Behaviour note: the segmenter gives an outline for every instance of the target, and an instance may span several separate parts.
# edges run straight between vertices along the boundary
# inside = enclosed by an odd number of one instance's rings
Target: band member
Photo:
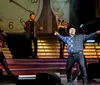
[[[87,78],[86,69],[85,62],[85,58],[83,54],[83,45],[85,41],[97,35],[98,34],[100,34],[100,30],[95,32],[88,35],[82,34],[76,34],[77,32],[76,28],[78,28],[76,26],[73,26],[69,27],[69,36],[65,36],[65,37],[61,35],[57,32],[55,32],[55,36],[56,34],[63,42],[67,44],[68,48],[69,55],[68,58],[66,69],[67,76],[68,82],[66,85],[73,85],[73,80],[71,72],[72,68],[75,63],[78,63],[80,68],[81,73],[81,77],[83,81],[83,85],[87,85]]]
[[[37,36],[37,31],[43,30],[43,27],[40,27],[38,30],[36,27],[36,22],[34,21],[35,15],[34,13],[31,13],[29,17],[29,20],[25,22],[24,28],[26,32],[26,37],[29,42],[28,47],[32,48],[31,49],[31,52],[29,56],[31,55],[33,59],[34,58],[38,58],[37,55],[37,50],[38,52],[37,48],[38,49]],[[32,41],[33,39],[34,47],[34,51],[33,53],[32,46]]]
[[[4,46],[4,42],[3,37],[6,36],[8,36],[3,32],[4,31],[0,29],[0,62],[3,67],[7,73],[8,75],[13,76],[14,76],[14,75],[8,67],[8,65],[4,55],[2,51],[2,49]]]
[[[67,33],[67,29],[68,25],[66,21],[64,20],[59,20],[58,15],[57,11],[56,13],[55,11],[56,20],[58,31],[60,35],[65,36]],[[58,36],[58,38],[60,45],[60,58],[64,58],[64,50],[65,44]]]

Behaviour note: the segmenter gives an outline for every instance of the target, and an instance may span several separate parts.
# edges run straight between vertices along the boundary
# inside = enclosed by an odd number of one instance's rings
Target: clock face
[[[57,11],[58,13],[59,18],[62,19],[66,20],[67,22],[69,19],[69,0],[50,0],[50,5],[53,12],[53,13]]]
[[[32,12],[36,13],[35,14],[35,20],[36,22],[39,18],[42,10],[43,4],[43,0],[3,0],[1,1],[0,2],[0,28],[4,30],[5,32],[14,33],[24,32],[23,24],[29,19],[29,14]]]

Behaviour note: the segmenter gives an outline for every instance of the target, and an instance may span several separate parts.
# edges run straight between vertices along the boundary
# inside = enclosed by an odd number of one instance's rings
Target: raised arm
[[[67,37],[65,36],[60,35],[56,30],[54,34],[55,35],[56,35],[65,43],[67,43]]]
[[[55,12],[56,22],[58,29],[59,29],[61,24],[58,17],[58,12]]]
[[[84,35],[84,40],[87,40],[93,38],[97,36],[97,34],[100,34],[100,30],[98,31],[97,31],[88,35]]]
[[[63,26],[64,25],[61,25],[62,20],[60,20],[58,16],[58,12],[55,12],[56,20],[56,22],[58,29],[61,28],[67,28],[68,23],[66,23],[68,22],[64,20],[64,22],[67,24]]]
[[[58,27],[59,23],[58,12],[55,12],[56,22]]]
[[[62,20],[59,20],[58,13],[59,12],[55,12],[56,22],[58,29],[61,27],[61,28],[65,28],[66,27],[62,26],[60,21]]]

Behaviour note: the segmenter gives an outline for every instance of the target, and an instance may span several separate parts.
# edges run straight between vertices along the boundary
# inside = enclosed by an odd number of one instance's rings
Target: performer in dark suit
[[[38,52],[37,47],[38,47],[37,38],[37,31],[39,31],[43,29],[43,27],[40,27],[38,30],[36,27],[36,22],[34,21],[35,15],[34,13],[31,13],[29,17],[31,18],[29,20],[25,22],[24,28],[26,32],[26,37],[29,42],[29,44],[28,44],[31,49],[31,54],[29,54],[33,57],[31,58],[38,58],[37,55],[37,50]],[[32,50],[32,39],[34,43],[34,53]]]
[[[7,73],[8,75],[13,76],[14,76],[14,75],[8,67],[8,65],[4,55],[2,51],[3,46],[4,48],[3,36],[8,36],[3,32],[4,31],[0,29],[0,62],[3,67]]]

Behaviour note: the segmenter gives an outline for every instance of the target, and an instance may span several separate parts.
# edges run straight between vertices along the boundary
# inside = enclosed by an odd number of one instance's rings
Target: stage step
[[[67,59],[7,59],[8,65],[12,72],[16,75],[34,75],[40,72],[47,72],[45,73],[50,72],[52,72],[57,73],[55,72],[62,74],[60,75],[65,74],[66,74],[66,63]],[[98,63],[98,59],[87,59],[87,64],[92,63]],[[77,68],[77,64],[75,64],[73,68],[73,70],[76,70]],[[3,74],[6,75],[6,73],[3,69]],[[0,68],[4,68],[1,66],[0,64]]]
[[[2,48],[2,52],[4,53],[5,58],[13,58],[13,54],[12,56],[11,52],[8,47],[6,43],[6,47]]]
[[[38,45],[38,57],[40,58],[44,58],[48,57],[49,58],[54,58],[52,57],[50,56],[57,56],[57,58],[59,58],[60,50],[59,52],[60,48],[60,47],[59,43],[58,38],[53,35],[51,37],[49,36],[39,36]],[[97,54],[97,49],[99,49],[100,45],[99,47],[98,43],[94,42],[95,43],[91,43],[87,42],[86,44],[85,42],[84,49],[84,54],[86,58],[98,58],[99,54],[98,52]],[[67,58],[68,58],[67,44],[64,49],[64,57]],[[32,44],[32,48],[34,48],[34,44]]]
[[[60,52],[60,47],[59,42],[57,37],[52,34],[53,35],[47,34],[42,35],[38,36],[38,58],[59,58]],[[98,43],[94,42],[92,43],[88,42],[84,44],[84,56],[87,58],[99,58],[100,54],[100,51],[97,50],[100,50],[100,45],[99,47]],[[13,56],[10,51],[6,43],[6,45],[3,49],[3,52],[6,58],[13,58]],[[67,44],[64,49],[64,57],[67,58],[68,58]],[[34,45],[32,42],[32,46],[34,52]]]

